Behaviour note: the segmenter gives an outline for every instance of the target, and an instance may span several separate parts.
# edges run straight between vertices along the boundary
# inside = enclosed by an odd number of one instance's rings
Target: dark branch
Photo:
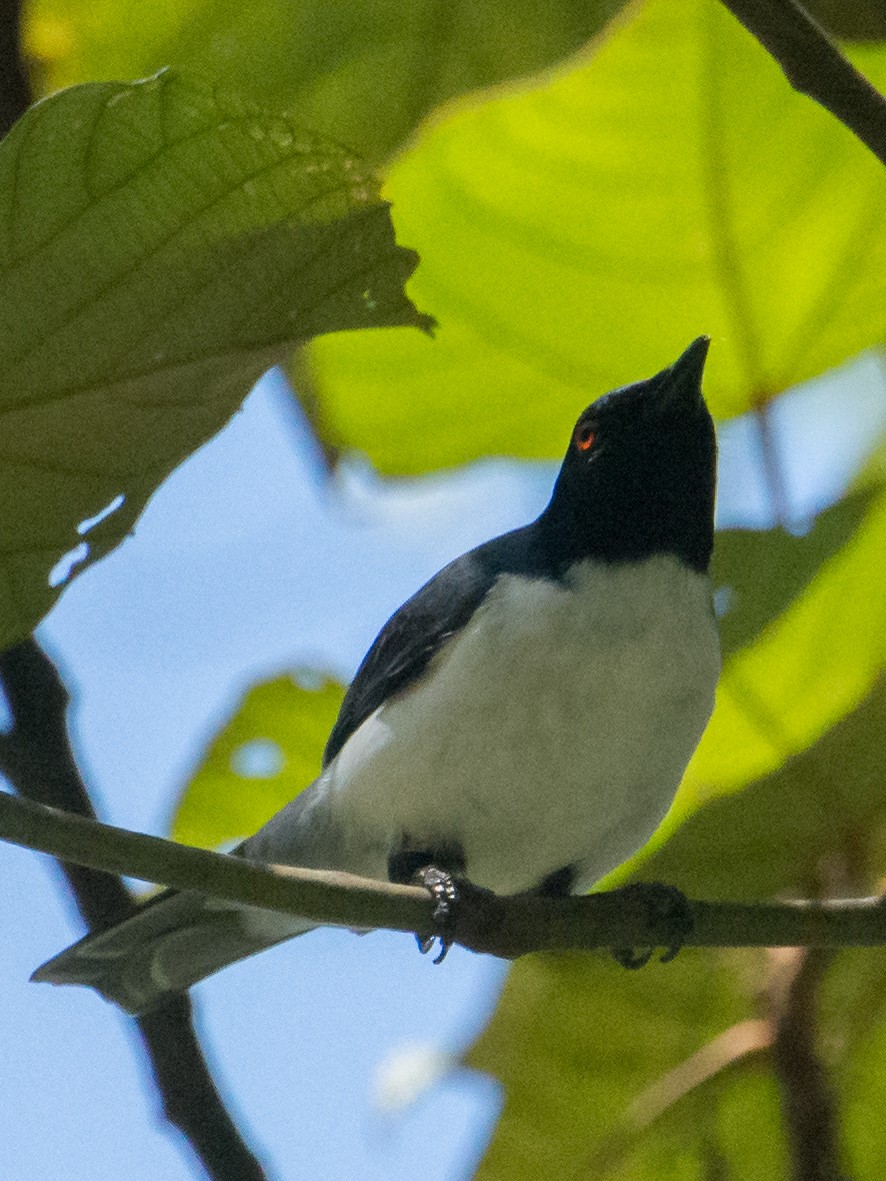
[[[774,1033],[771,1045],[775,1074],[779,1082],[794,1181],[840,1181],[846,1176],[840,1166],[839,1125],[835,1096],[828,1080],[825,1066],[818,1051],[817,996],[822,979],[832,953],[822,949],[813,950],[793,949],[787,956],[778,957],[770,991],[771,1021]]]
[[[795,0],[722,0],[726,7],[749,30],[780,65],[792,87],[816,101],[835,116],[886,165],[886,99],[842,55],[819,26]]]
[[[162,1006],[135,1019],[148,1056],[167,1120],[185,1135],[213,1181],[265,1181],[267,1174],[242,1137],[220,1097],[195,1033],[190,998],[185,994],[165,1002]]]
[[[52,663],[33,640],[27,640],[0,654],[0,676],[14,721],[10,734],[0,736],[0,767],[18,792],[27,799],[93,819],[95,813],[73,757],[66,728],[68,696]],[[113,925],[129,915],[134,905],[120,878],[71,863],[61,863],[81,915],[91,930]]]
[[[0,675],[15,723],[9,734],[0,736],[0,768],[23,797],[94,821],[94,810],[70,749],[66,724],[68,696],[53,664],[32,639],[0,654]],[[241,1137],[215,1087],[194,1031],[190,999],[181,995],[159,1009],[136,1020],[169,1121],[183,1132],[214,1181],[263,1181],[266,1174]],[[60,862],[84,921],[93,930],[112,925],[132,914],[136,904],[118,876],[65,861]]]
[[[66,727],[67,694],[53,664],[31,639],[0,655],[0,676],[14,720],[13,731],[0,737],[0,769],[23,797],[92,819],[95,812],[72,755]],[[184,995],[136,1022],[150,1062],[167,1117],[188,1139],[213,1181],[263,1181],[266,1174],[243,1140],[217,1092],[194,1030],[191,1001]],[[0,136],[5,135],[31,104],[34,98],[21,52],[21,0],[0,0]],[[132,913],[135,904],[119,877],[65,861],[61,865],[84,921],[93,930],[112,925]]]
[[[33,100],[25,66],[20,53],[21,0],[1,0],[0,5],[0,136],[4,136],[30,105]]]

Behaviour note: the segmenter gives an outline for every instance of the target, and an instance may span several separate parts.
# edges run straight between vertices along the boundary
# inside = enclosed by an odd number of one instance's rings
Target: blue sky
[[[311,664],[348,678],[385,618],[444,562],[479,541],[532,517],[545,503],[557,465],[489,461],[417,481],[385,484],[355,463],[332,483],[322,474],[311,442],[274,374],[258,386],[228,428],[177,471],[154,497],[130,541],[70,585],[39,635],[60,662],[76,700],[70,724],[78,758],[103,818],[128,827],[164,833],[177,792],[218,720],[251,680]],[[377,1102],[380,1085],[395,1061],[427,1061],[426,1047],[456,1054],[482,1026],[504,978],[504,965],[455,949],[440,968],[419,955],[408,937],[323,930],[232,968],[197,988],[201,1027],[222,1086],[275,1177],[363,1178],[452,1181],[469,1175],[492,1127],[500,1098],[494,1083],[461,1072],[445,1080],[404,1111],[384,1111]],[[32,968],[82,932],[49,859],[3,845],[0,860],[7,936],[0,951],[0,1006],[4,1051],[4,1126],[0,1141],[0,1175],[12,1181],[60,1177],[98,1181],[177,1181],[201,1175],[171,1133],[165,1134],[126,1019],[87,990],[29,985]],[[773,418],[793,515],[798,526],[841,492],[886,425],[883,373],[869,358],[779,400]],[[771,520],[754,424],[740,419],[721,431],[720,522],[763,526]]]

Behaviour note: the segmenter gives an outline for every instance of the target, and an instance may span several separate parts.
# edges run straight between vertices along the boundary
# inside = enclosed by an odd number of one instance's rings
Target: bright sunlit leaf
[[[324,340],[311,347],[316,379],[337,440],[364,451],[386,472],[415,472],[492,453],[549,458],[562,453],[564,431],[590,399],[616,385],[648,376],[670,363],[699,332],[713,336],[705,386],[713,410],[720,416],[736,415],[882,341],[886,327],[886,174],[880,164],[833,116],[789,88],[780,69],[720,3],[710,0],[653,0],[631,8],[579,61],[523,92],[509,91],[475,107],[462,107],[429,128],[395,166],[386,185],[399,232],[422,253],[423,266],[409,290],[441,323],[435,342],[400,332]],[[858,59],[875,81],[886,79],[886,49],[869,48]]]

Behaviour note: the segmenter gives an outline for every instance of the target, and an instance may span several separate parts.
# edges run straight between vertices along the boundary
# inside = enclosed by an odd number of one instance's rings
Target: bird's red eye
[[[595,442],[597,433],[593,426],[586,424],[580,426],[575,430],[574,440],[576,448],[581,452],[585,453],[591,450]]]

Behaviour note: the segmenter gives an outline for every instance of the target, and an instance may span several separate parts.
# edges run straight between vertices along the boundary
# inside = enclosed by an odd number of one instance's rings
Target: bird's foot
[[[419,948],[422,954],[428,954],[438,940],[441,948],[433,961],[437,965],[444,960],[452,944],[452,940],[446,936],[446,928],[451,924],[454,910],[459,898],[459,892],[456,880],[453,875],[432,865],[428,865],[417,870],[412,878],[414,882],[428,890],[436,903],[432,918],[434,923],[441,930],[430,936],[416,936]]]
[[[665,949],[659,961],[665,963],[674,959],[681,949],[693,926],[691,906],[683,892],[675,887],[661,883],[648,883],[632,883],[615,892],[634,897],[644,909],[647,925],[659,938],[650,946],[611,949],[613,956],[622,967],[631,970],[638,970],[650,962],[657,946],[664,945]]]

